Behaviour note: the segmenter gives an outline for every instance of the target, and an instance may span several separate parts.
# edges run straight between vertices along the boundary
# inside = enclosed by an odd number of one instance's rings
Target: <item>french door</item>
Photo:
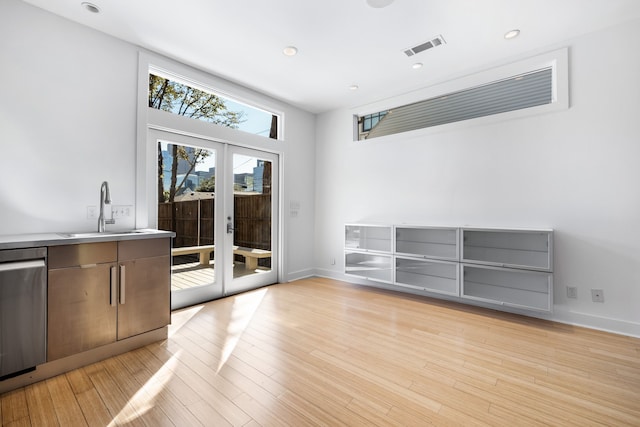
[[[172,252],[172,310],[278,282],[278,248],[277,242],[278,208],[278,155],[206,139],[164,131],[149,129],[149,142],[157,148],[158,170],[157,199],[157,228],[176,232]]]

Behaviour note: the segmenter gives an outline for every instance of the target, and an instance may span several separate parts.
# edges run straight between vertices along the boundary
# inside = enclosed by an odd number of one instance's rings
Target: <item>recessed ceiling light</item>
[[[294,56],[297,54],[298,50],[296,47],[292,46],[288,46],[283,49],[283,54],[287,56]]]
[[[390,5],[395,1],[393,0],[366,0],[367,3],[370,7],[375,8],[382,8],[386,7]]]
[[[423,67],[423,63],[417,62],[419,63],[414,63],[412,66],[413,69],[419,69]]]
[[[92,13],[100,13],[100,8],[96,5],[92,3],[88,2],[84,2],[80,4],[83,8]]]
[[[349,88],[351,91],[355,91],[359,89],[359,86],[355,84],[354,84],[350,86],[349,87]]]
[[[506,33],[505,32],[504,38],[508,40],[511,39],[515,38],[520,34],[520,30],[516,29],[512,30],[511,30]]]

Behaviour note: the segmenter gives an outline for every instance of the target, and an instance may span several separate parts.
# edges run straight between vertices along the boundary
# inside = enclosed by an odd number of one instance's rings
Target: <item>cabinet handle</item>
[[[110,305],[115,307],[116,303],[117,281],[116,269],[115,265],[114,267],[113,265],[110,270],[111,270],[111,275],[110,280],[111,278],[110,289]]]
[[[120,265],[120,282],[119,303],[121,304],[125,304],[125,288],[126,284],[125,277],[125,267],[124,265]]]

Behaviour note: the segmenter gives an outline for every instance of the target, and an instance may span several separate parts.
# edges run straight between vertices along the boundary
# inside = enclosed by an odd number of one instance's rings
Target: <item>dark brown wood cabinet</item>
[[[49,248],[48,293],[48,330],[47,361],[55,360],[166,326],[170,321],[170,238],[160,238],[53,246]]]
[[[119,294],[117,339],[122,339],[162,327],[170,323],[170,244],[169,239],[146,239],[142,240],[120,241],[118,247],[119,257]]]

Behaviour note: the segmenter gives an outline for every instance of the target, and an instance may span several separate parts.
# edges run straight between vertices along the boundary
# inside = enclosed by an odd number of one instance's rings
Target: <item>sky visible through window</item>
[[[234,158],[233,170],[234,174],[249,173],[253,173],[254,168],[257,167],[258,158],[241,155],[236,155]],[[216,156],[215,150],[210,150],[211,154],[200,163],[197,164],[194,171],[199,172],[208,172],[211,168],[215,168],[216,164]],[[163,141],[161,143],[161,150],[164,152],[169,152],[168,143]],[[165,165],[165,169],[169,167],[169,165]]]
[[[263,136],[269,138],[274,114],[256,107],[236,101],[204,88],[198,88],[189,84],[182,83],[170,77],[164,77],[150,71],[149,106],[200,120],[216,123],[219,125],[232,127],[251,134]],[[211,94],[215,96],[214,100],[210,100],[203,94]],[[164,89],[168,82],[168,90]]]
[[[269,137],[272,117],[272,114],[258,109],[241,104],[225,98],[225,104],[228,110],[235,111],[242,111],[245,120],[238,125],[238,129],[249,133]]]

